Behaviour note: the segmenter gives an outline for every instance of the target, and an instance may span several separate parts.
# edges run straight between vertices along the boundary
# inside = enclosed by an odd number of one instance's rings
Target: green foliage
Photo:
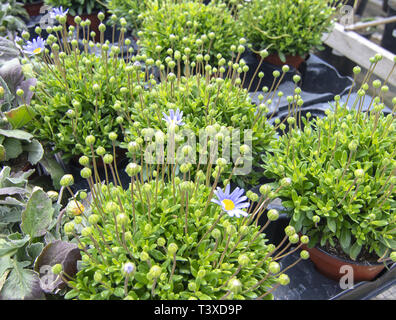
[[[287,0],[283,1],[273,0],[253,0],[249,3],[246,3],[243,8],[239,11],[239,20],[247,38],[255,50],[260,50],[266,48],[272,53],[277,53],[283,61],[286,55],[298,55],[303,56],[311,50],[315,48],[320,48],[322,43],[321,39],[324,32],[328,31],[332,24],[333,16],[336,9],[333,1],[311,0],[302,1],[298,0]]]
[[[143,52],[150,58],[163,60],[166,58],[168,49],[178,50],[183,53],[186,47],[190,49],[189,60],[194,61],[197,54],[209,54],[211,63],[219,52],[226,59],[231,58],[231,45],[238,46],[238,41],[242,36],[241,30],[225,5],[220,5],[213,3],[206,5],[199,2],[183,1],[181,2],[169,1],[164,3],[153,2],[147,10],[142,13],[143,20],[141,30],[138,34],[140,39],[138,43],[141,47]]]
[[[107,0],[106,5],[107,8],[110,13],[115,15],[119,18],[124,18],[127,23],[126,27],[129,29],[132,29],[137,32],[141,26],[142,18],[140,14],[147,9],[147,2],[150,0]]]
[[[224,178],[228,178],[234,166],[243,167],[243,161],[237,164],[236,153],[240,155],[239,145],[237,145],[235,140],[242,145],[245,144],[249,146],[252,158],[246,159],[252,161],[253,170],[247,175],[234,176],[238,185],[256,185],[261,175],[254,169],[260,166],[260,155],[266,151],[270,142],[274,138],[275,132],[273,128],[267,121],[266,117],[259,112],[259,108],[252,102],[247,91],[228,78],[224,79],[218,74],[213,78],[208,74],[199,76],[182,77],[180,81],[163,81],[149,90],[142,93],[141,98],[136,101],[131,116],[135,126],[128,126],[126,132],[129,140],[135,141],[140,137],[145,137],[144,128],[153,128],[157,131],[167,134],[167,122],[163,120],[163,113],[169,115],[170,109],[183,111],[183,124],[179,130],[181,135],[175,148],[180,150],[191,142],[191,138],[187,132],[193,133],[197,143],[196,151],[194,164],[199,162],[205,151],[209,153],[205,161],[201,162],[201,168],[215,164],[215,160],[211,160],[210,156],[213,155],[211,143],[219,147],[216,157],[222,157],[232,159],[224,173]],[[206,140],[201,138],[206,133],[210,141],[207,147]],[[182,154],[178,159],[179,164],[186,162]],[[239,130],[235,139],[232,131],[234,128]],[[230,149],[236,146],[237,150]],[[249,131],[252,135],[250,141]],[[147,147],[142,145],[143,150]]]
[[[0,0],[0,36],[5,36],[11,34],[12,39],[18,31],[27,30],[26,24],[23,18],[29,18],[28,14],[24,8],[23,3],[15,0]]]
[[[215,186],[207,186],[198,180],[192,181],[173,178],[168,181],[157,178],[148,179],[145,184],[135,172],[126,170],[131,177],[130,189],[122,189],[111,184],[98,185],[93,188],[91,207],[82,215],[65,225],[65,232],[78,242],[82,252],[82,260],[79,271],[69,285],[73,289],[66,294],[65,298],[92,299],[143,299],[226,299],[254,299],[268,293],[265,298],[272,298],[268,291],[285,275],[277,268],[269,270],[274,246],[266,244],[265,236],[253,220],[259,212],[253,210],[250,217],[241,221],[222,212],[221,206],[210,202]],[[164,171],[167,166],[161,166]]]
[[[0,99],[1,106],[0,111],[2,118],[0,125],[0,161],[9,161],[17,158],[24,152],[26,152],[28,161],[33,165],[37,164],[42,158],[44,151],[40,143],[35,139],[33,135],[20,129],[32,119],[29,103],[33,95],[29,87],[35,85],[36,79],[32,78],[26,79],[18,58],[14,58],[1,64],[0,71],[0,86],[4,92]],[[22,95],[18,95],[17,92],[22,92]]]
[[[35,113],[35,119],[40,122],[40,126],[33,123],[30,128],[33,133],[41,142],[54,147],[55,152],[61,151],[64,159],[68,160],[73,157],[87,152],[89,147],[84,144],[86,136],[94,134],[101,146],[110,147],[111,143],[108,137],[109,132],[121,133],[121,126],[115,122],[120,110],[114,107],[116,101],[123,101],[124,94],[120,92],[122,87],[126,86],[129,80],[134,78],[126,73],[126,62],[121,59],[113,58],[111,54],[107,59],[92,53],[73,51],[63,57],[62,61],[55,59],[53,67],[42,62],[36,71],[38,80],[35,98],[32,102],[32,108]],[[122,110],[123,116],[130,105],[128,101],[124,101],[126,105]]]
[[[396,220],[395,181],[395,165],[396,123],[393,115],[385,116],[382,111],[384,107],[379,97],[375,97],[371,102],[372,107],[370,113],[354,109],[361,104],[364,94],[360,94],[349,111],[347,103],[341,105],[339,101],[335,101],[332,111],[327,111],[327,118],[310,120],[303,118],[304,130],[299,130],[296,120],[289,131],[271,144],[272,150],[264,159],[267,176],[279,179],[286,177],[291,179],[291,183],[279,192],[291,218],[291,223],[296,229],[310,236],[312,246],[318,244],[325,245],[328,241],[332,247],[338,242],[346,254],[355,260],[363,248],[368,252],[374,252],[380,257],[396,248],[395,234]]]
[[[49,6],[55,8],[62,6],[64,10],[69,9],[68,13],[73,16],[80,15],[88,14],[92,14],[96,13],[100,11],[104,11],[103,5],[96,0],[44,0],[44,3]]]
[[[33,263],[45,246],[45,240],[59,238],[60,234],[55,229],[56,219],[59,212],[60,206],[53,203],[47,194],[40,188],[30,186],[27,180],[34,170],[26,172],[11,173],[10,167],[3,167],[0,173],[0,278],[0,299],[41,299],[45,296],[40,284],[38,273],[32,270]]]

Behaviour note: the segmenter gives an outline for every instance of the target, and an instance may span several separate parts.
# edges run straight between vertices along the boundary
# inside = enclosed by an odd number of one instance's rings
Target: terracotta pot
[[[374,279],[384,268],[384,264],[364,264],[353,261],[345,260],[333,255],[328,253],[317,247],[309,248],[305,245],[301,247],[309,252],[311,261],[314,263],[319,272],[331,279],[338,281],[346,273],[340,273],[341,267],[346,265],[351,266],[353,270],[354,282],[366,281],[370,281]]]
[[[40,15],[40,10],[44,3],[43,1],[37,1],[39,2],[29,3],[28,3],[23,6],[28,13],[30,17],[32,17]]]
[[[300,66],[305,60],[303,57],[299,56],[293,56],[287,55],[286,58],[286,62],[282,62],[278,55],[279,54],[271,54],[263,60],[269,63],[278,66],[288,65],[293,67],[298,70]]]
[[[96,33],[95,40],[95,41],[99,42],[100,40],[100,35],[99,26],[101,22],[97,16],[97,13],[92,13],[94,14],[87,14],[79,15],[83,22],[84,21],[88,19],[92,22],[91,23],[89,29],[90,30],[89,32],[93,31]],[[68,13],[67,18],[67,24],[69,25],[76,26],[76,24],[74,21],[75,16],[69,15]]]

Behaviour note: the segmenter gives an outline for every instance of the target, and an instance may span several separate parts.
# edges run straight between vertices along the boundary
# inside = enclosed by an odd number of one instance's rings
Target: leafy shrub
[[[194,59],[197,54],[209,54],[213,63],[216,54],[221,53],[226,59],[230,59],[230,49],[231,45],[238,45],[238,40],[243,36],[236,22],[225,5],[219,5],[212,3],[205,5],[199,2],[182,1],[182,2],[169,1],[164,3],[160,2],[152,2],[146,11],[142,13],[142,25],[141,30],[138,34],[140,39],[138,43],[141,47],[143,52],[149,57],[162,60],[166,59],[168,47],[183,52],[184,48],[188,47],[191,51],[191,58]]]
[[[247,175],[242,174],[235,177],[237,183],[242,186],[246,184],[253,185],[257,184],[260,177],[259,173],[255,172],[255,168],[259,167],[260,155],[267,150],[269,143],[274,137],[275,132],[262,110],[266,107],[264,103],[259,108],[252,102],[247,90],[241,88],[241,83],[235,83],[230,78],[223,79],[220,75],[210,76],[213,70],[205,75],[182,77],[178,80],[170,74],[167,79],[143,92],[136,102],[131,115],[134,124],[126,127],[127,136],[129,141],[137,141],[140,137],[144,138],[147,128],[152,128],[169,136],[170,132],[167,128],[169,124],[163,117],[177,110],[183,113],[182,120],[183,124],[179,128],[178,142],[175,148],[180,150],[187,145],[191,146],[189,132],[193,134],[199,144],[196,150],[196,154],[187,155],[195,157],[195,162],[200,168],[209,167],[214,164],[219,154],[225,157],[228,150],[231,161],[224,173],[226,178],[230,175],[233,165],[240,168],[248,164],[241,161],[242,157],[252,162],[253,170]],[[138,160],[140,153],[149,148],[149,142],[137,153]],[[187,160],[181,155],[177,160],[179,165]],[[207,135],[210,144],[206,147],[206,139],[202,139],[202,135]],[[211,146],[211,142],[218,147],[218,153]],[[244,152],[251,154],[252,158],[244,157]],[[233,132],[234,128],[239,130],[235,138]],[[235,144],[235,139],[240,142],[241,148]],[[231,143],[237,150],[229,149]],[[158,134],[152,139],[157,141]],[[201,162],[201,155],[206,156]],[[168,139],[166,145],[170,148]],[[242,153],[242,148],[248,148]]]
[[[272,53],[278,54],[282,61],[285,61],[285,55],[298,55],[303,56],[313,49],[317,48],[321,48],[323,33],[328,31],[332,24],[335,11],[334,1],[326,1],[310,0],[306,1],[294,0],[279,1],[277,0],[254,0],[245,4],[239,12],[239,18],[241,25],[248,40],[252,45],[254,50],[261,50],[265,48]]]
[[[141,13],[147,10],[148,5],[147,4],[148,0],[125,0],[127,1],[121,0],[109,0],[106,2],[106,6],[109,12],[113,14],[119,18],[124,18],[127,23],[127,28],[132,29],[136,31],[140,30],[142,20]],[[158,3],[162,3],[161,1]]]
[[[104,7],[99,1],[95,0],[44,0],[44,3],[49,6],[55,8],[63,7],[65,9],[69,9],[68,13],[73,16],[81,15],[86,14],[92,14],[96,13],[100,11],[104,11]]]
[[[384,116],[382,96],[389,89],[378,80],[372,82],[378,96],[373,97],[370,104],[371,108],[369,112],[361,110],[362,102],[369,87],[367,76],[366,81],[358,91],[358,96],[354,102],[341,103],[338,96],[334,101],[332,109],[327,111],[327,116],[322,119],[312,119],[301,117],[304,130],[294,116],[288,119],[290,131],[271,143],[272,153],[268,153],[264,160],[267,176],[275,178],[288,178],[291,182],[290,186],[283,188],[280,194],[295,229],[307,235],[311,238],[310,246],[329,244],[332,248],[340,245],[345,254],[354,260],[367,253],[372,253],[380,257],[388,256],[389,252],[396,249],[396,244],[394,236],[396,211],[395,192],[394,185],[396,181],[395,164],[396,123],[394,118],[395,106],[391,114]],[[360,72],[360,68],[355,68],[356,73]]]
[[[52,34],[48,36],[46,43],[51,49],[45,49],[35,56],[34,70],[37,77],[37,85],[31,105],[34,112],[36,121],[40,121],[40,126],[34,125],[29,128],[42,143],[54,148],[55,152],[61,151],[65,160],[68,160],[74,156],[80,155],[87,151],[83,141],[87,135],[95,134],[102,143],[106,141],[112,145],[107,135],[111,132],[122,133],[122,128],[116,117],[127,114],[126,110],[129,105],[127,100],[125,109],[118,108],[117,101],[124,101],[125,90],[129,82],[136,81],[135,73],[127,73],[131,51],[125,52],[126,59],[117,59],[121,48],[114,46],[110,47],[108,42],[100,44],[100,54],[94,54],[95,44],[89,40],[86,25],[83,20],[76,36],[83,37],[84,46],[81,50],[77,48],[78,42],[74,36],[68,37],[70,44],[60,48],[59,44],[66,43]],[[64,27],[60,25],[55,27],[59,31]],[[130,45],[131,41],[126,38],[125,43]],[[48,55],[44,54],[44,50],[49,50]],[[51,64],[47,63],[50,58]],[[72,26],[70,30],[74,30]],[[144,77],[144,73],[140,74]]]
[[[254,220],[262,214],[268,203],[268,194],[275,195],[270,186],[266,186],[260,199],[257,194],[249,195],[252,201],[257,201],[257,206],[248,210],[249,204],[243,190],[236,189],[231,194],[229,187],[223,191],[215,185],[205,186],[205,174],[201,171],[197,173],[195,180],[182,180],[169,174],[165,180],[161,179],[168,166],[162,165],[157,173],[143,181],[142,168],[135,163],[130,163],[125,170],[131,178],[128,190],[123,189],[117,176],[113,173],[113,182],[96,186],[96,170],[92,171],[88,162],[81,171],[81,176],[90,181],[92,198],[90,209],[85,209],[82,215],[65,224],[64,231],[82,248],[82,262],[78,273],[67,282],[72,289],[65,298],[92,299],[222,299],[272,298],[271,292],[280,285],[290,281],[272,255],[278,248],[268,243],[263,232],[264,228],[257,225]],[[300,239],[293,229],[289,228],[285,240],[289,239],[293,243],[298,243]],[[63,178],[63,186],[73,184],[73,177],[69,175]],[[105,164],[111,165],[115,159],[108,154],[104,156]],[[276,220],[279,214],[273,210],[268,215],[271,220]],[[300,260],[308,257],[307,252],[302,251]],[[93,137],[89,137],[87,143],[93,143]],[[74,197],[71,202],[79,206]],[[300,241],[307,242],[307,238],[302,237]]]

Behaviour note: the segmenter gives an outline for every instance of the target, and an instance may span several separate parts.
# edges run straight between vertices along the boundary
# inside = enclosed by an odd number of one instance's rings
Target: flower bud
[[[241,291],[242,289],[242,283],[236,278],[230,280],[228,286],[229,290],[233,292],[233,293],[237,293]]]
[[[54,191],[49,191],[48,190],[47,195],[52,201],[56,201],[57,200],[59,195],[58,192]]]
[[[56,275],[59,275],[63,270],[63,268],[61,264],[55,264],[52,268],[52,273]]]
[[[292,235],[296,234],[296,232],[294,228],[295,227],[289,226],[288,225],[285,229],[285,232],[288,237],[292,236]]]
[[[291,181],[292,182],[290,178],[284,178],[280,181],[280,185],[283,187],[286,187],[291,185]]]
[[[295,244],[298,243],[300,239],[299,238],[298,234],[296,233],[293,234],[289,236],[289,241],[291,244]]]
[[[153,278],[157,278],[161,275],[162,271],[161,267],[157,266],[159,265],[155,265],[150,268],[149,273]]]
[[[63,176],[60,181],[60,185],[64,187],[66,187],[70,186],[74,184],[74,178],[71,174],[67,174]]]
[[[282,285],[284,286],[290,283],[290,279],[288,275],[284,274],[281,274],[278,278],[278,282]]]
[[[81,156],[79,159],[79,161],[80,165],[84,166],[88,166],[90,161],[88,157],[86,156]]]
[[[241,254],[238,258],[238,263],[243,267],[248,265],[250,261],[249,257],[245,254]]]
[[[81,177],[85,179],[87,179],[91,177],[92,173],[91,169],[87,167],[83,168],[80,172]]]
[[[100,216],[97,214],[91,214],[88,218],[88,222],[93,225],[98,223],[100,220]]]
[[[305,235],[304,235],[300,237],[300,242],[304,244],[308,244],[309,242],[309,237]]]
[[[84,237],[89,237],[92,233],[92,228],[88,226],[88,227],[83,228],[81,231],[81,235]]]
[[[312,221],[315,223],[319,223],[320,221],[320,217],[316,215],[315,214],[312,218]]]
[[[98,283],[102,282],[103,278],[103,276],[101,272],[100,271],[96,271],[94,274],[94,281]]]
[[[168,249],[168,253],[172,256],[177,252],[178,248],[177,244],[173,243],[171,243],[170,245],[169,243]]]
[[[274,261],[272,262],[270,262],[268,269],[272,274],[276,274],[279,273],[281,268],[279,263],[278,263]]]
[[[279,213],[276,209],[272,209],[268,211],[267,216],[270,221],[276,221],[279,217]]]
[[[302,250],[300,253],[300,255],[301,259],[305,260],[309,259],[310,256],[308,251],[306,250]]]
[[[73,234],[74,232],[75,225],[74,222],[66,222],[64,226],[64,230],[67,235]]]
[[[354,172],[354,174],[356,178],[360,178],[364,177],[364,170],[362,169],[356,169]]]
[[[107,154],[103,156],[103,162],[106,164],[110,164],[112,163],[114,159],[112,155],[111,154]]]
[[[85,143],[88,145],[93,145],[95,142],[96,138],[92,135],[88,135],[85,139]]]

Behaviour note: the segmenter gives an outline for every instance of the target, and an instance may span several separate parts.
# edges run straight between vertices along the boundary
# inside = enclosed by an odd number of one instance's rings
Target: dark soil
[[[337,239],[334,238],[335,247],[332,247],[328,241],[323,247],[319,245],[318,247],[324,251],[330,254],[338,257],[344,260],[351,261],[353,261],[343,250]],[[379,258],[375,252],[373,251],[370,253],[364,246],[354,262],[356,262],[364,264],[379,264],[377,261]]]

